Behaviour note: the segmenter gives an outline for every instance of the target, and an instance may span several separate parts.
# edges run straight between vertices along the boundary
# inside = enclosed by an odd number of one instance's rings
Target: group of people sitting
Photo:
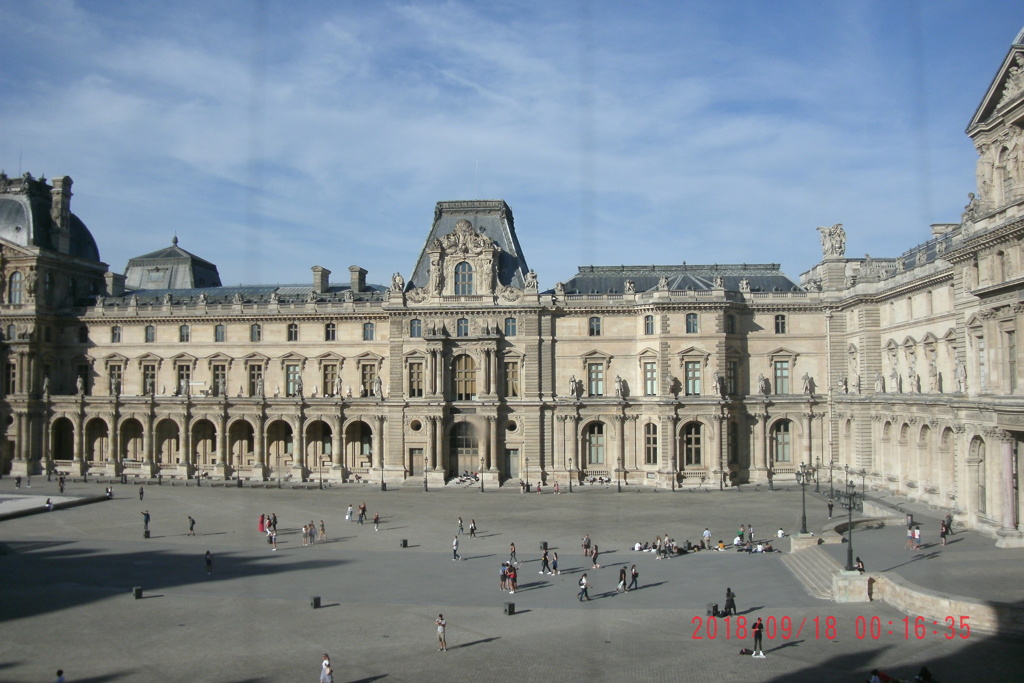
[[[470,483],[479,482],[479,477],[477,472],[469,473],[468,470],[464,470],[462,474],[457,478],[457,483],[462,484],[466,484]]]
[[[642,543],[638,541],[634,545],[630,547],[630,550],[640,552],[654,552],[657,559],[662,559],[670,555],[683,554],[687,551],[677,545],[674,539],[669,538],[666,533],[664,539],[659,534],[653,543],[647,542]]]

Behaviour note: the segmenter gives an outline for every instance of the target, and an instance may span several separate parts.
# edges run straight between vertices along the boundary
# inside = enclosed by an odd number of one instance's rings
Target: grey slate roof
[[[0,237],[15,244],[57,251],[57,245],[52,242],[56,227],[51,216],[51,187],[44,178],[34,179],[29,176],[27,192],[0,195]],[[100,256],[95,240],[86,225],[72,212],[69,218],[69,253],[73,256],[99,262]],[[23,181],[19,178],[15,181],[20,188]]]
[[[475,229],[493,240],[502,250],[498,262],[498,280],[500,284],[523,288],[525,284],[524,276],[529,270],[515,231],[512,211],[503,200],[474,200],[470,201],[443,201],[436,204],[433,224],[407,285],[407,289],[426,286],[429,280],[429,257],[425,251],[436,240],[452,232],[458,220],[468,219]]]
[[[661,277],[667,277],[669,290],[713,290],[715,276],[721,276],[725,290],[739,291],[741,279],[746,279],[752,291],[792,291],[801,289],[794,281],[780,271],[780,264],[729,264],[695,265],[677,265],[621,266],[580,266],[577,273],[564,283],[566,294],[610,293],[624,293],[626,280],[633,280],[637,293],[656,290]]]
[[[185,289],[199,287],[217,287],[221,285],[217,266],[179,247],[177,237],[173,237],[171,246],[140,256],[130,259],[125,272],[127,288],[133,290],[156,289]]]
[[[150,289],[126,291],[122,297],[104,297],[105,304],[117,304],[128,303],[134,295],[140,305],[161,304],[167,294],[171,295],[172,302],[178,304],[198,302],[202,294],[206,296],[209,304],[233,303],[237,294],[241,296],[242,303],[269,303],[276,290],[279,303],[307,302],[313,289],[312,285],[286,284],[271,284],[267,285],[247,285],[170,289]],[[350,285],[331,284],[326,292],[316,294],[315,300],[324,302],[348,300]],[[351,294],[351,301],[383,301],[388,287],[368,284],[365,291]]]

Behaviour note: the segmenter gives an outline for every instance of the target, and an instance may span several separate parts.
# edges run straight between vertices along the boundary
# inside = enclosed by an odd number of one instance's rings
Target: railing
[[[683,470],[679,472],[680,478],[685,482],[694,482],[707,481],[711,479],[711,474],[706,470]]]
[[[143,470],[143,462],[139,461],[128,460],[124,460],[122,463],[122,470]]]

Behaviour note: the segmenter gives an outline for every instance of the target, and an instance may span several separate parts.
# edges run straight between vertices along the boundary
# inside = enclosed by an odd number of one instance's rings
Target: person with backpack
[[[590,599],[588,592],[589,588],[589,583],[587,579],[587,575],[585,572],[581,577],[579,581],[579,587],[578,600],[581,601],[585,600],[589,601]]]

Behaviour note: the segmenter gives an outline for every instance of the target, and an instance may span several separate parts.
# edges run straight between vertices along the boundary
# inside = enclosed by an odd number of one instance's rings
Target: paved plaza
[[[593,486],[560,495],[448,487],[427,493],[412,487],[382,492],[370,484],[314,490],[178,486],[148,484],[140,502],[137,485],[115,485],[113,500],[0,521],[0,681],[50,681],[61,667],[70,681],[317,681],[322,653],[331,653],[339,681],[475,681],[490,676],[522,680],[862,681],[873,666],[909,678],[925,663],[940,680],[1017,680],[1024,656],[1017,642],[976,633],[950,641],[929,629],[923,640],[903,638],[903,614],[882,603],[843,605],[814,598],[782,563],[783,554],[696,553],[661,561],[627,549],[634,541],[653,541],[658,534],[696,542],[707,525],[714,539],[730,542],[740,524],[753,524],[760,539],[799,529],[800,489],[716,492],[635,492]],[[992,540],[965,532],[947,547],[904,552],[898,526],[857,533],[854,548],[872,570],[897,572],[909,580],[963,595],[1020,602],[1020,551],[995,549]],[[9,477],[0,481],[0,515],[45,502],[102,494],[108,483],[74,483],[59,497],[55,484],[38,478],[17,491]],[[723,619],[709,635],[705,603],[724,603],[725,588],[732,587],[748,631],[741,640]],[[522,566],[516,595],[498,590],[499,568],[514,541]],[[753,644],[748,627],[759,615],[778,629],[765,643],[765,660],[737,654]],[[363,502],[382,517],[381,529],[344,521],[345,508]],[[278,514],[280,548],[274,552],[256,528],[260,513]],[[478,522],[478,539],[460,536],[462,562],[451,561],[458,516]],[[303,548],[299,526],[324,519],[329,542]],[[623,594],[614,591],[620,566],[639,568],[641,590]],[[543,540],[560,556],[561,576],[541,575],[539,544]],[[827,523],[824,500],[808,495],[808,525],[813,531]],[[878,616],[884,626],[878,639],[855,637],[857,619]],[[601,549],[601,569],[591,569],[579,546],[586,532]],[[440,612],[447,618],[449,652],[437,652],[434,620]],[[593,584],[590,603],[577,601],[577,581],[584,570]],[[152,514],[151,538],[143,539],[143,510]],[[213,552],[213,574],[207,576],[203,554]],[[844,557],[845,545],[825,546],[836,558]],[[195,537],[187,536],[189,514],[197,520]],[[505,602],[515,602],[516,615],[503,614]],[[309,606],[314,594],[323,601],[320,610]],[[133,586],[142,586],[144,598],[133,599]]]

